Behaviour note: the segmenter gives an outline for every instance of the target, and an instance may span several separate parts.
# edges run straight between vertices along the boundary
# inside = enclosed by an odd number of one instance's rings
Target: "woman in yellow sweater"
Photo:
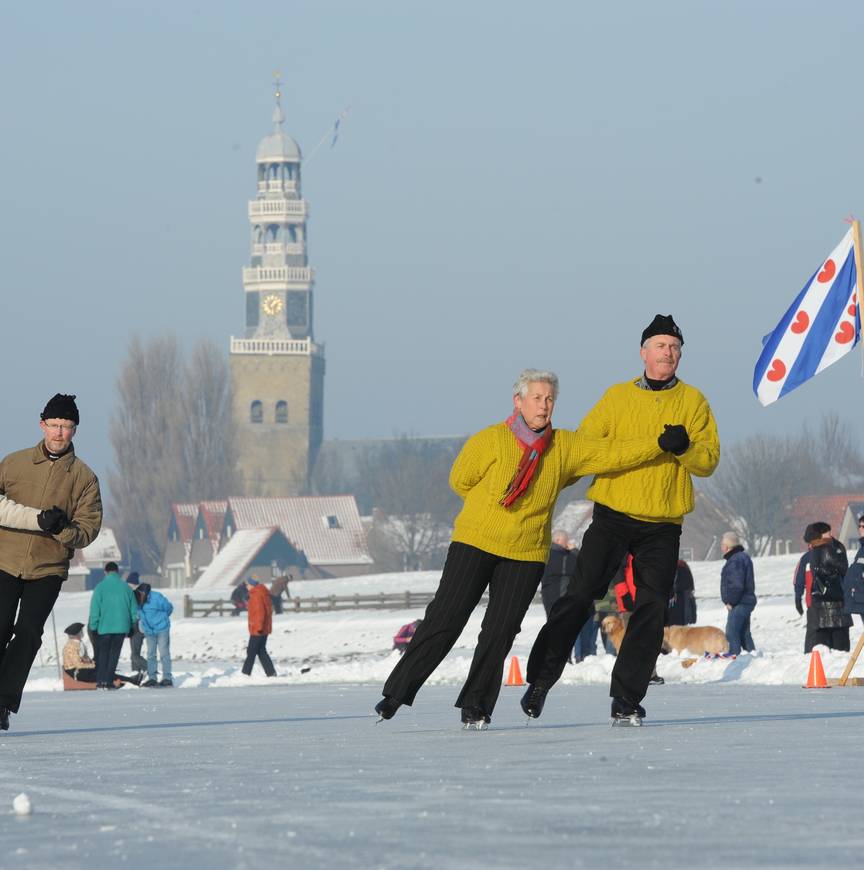
[[[514,414],[506,421],[486,428],[468,439],[454,463],[450,475],[450,485],[465,501],[459,513],[438,590],[412,640],[382,689],[384,697],[374,708],[382,719],[390,719],[402,704],[411,705],[418,690],[452,648],[488,586],[489,600],[469,673],[455,706],[461,708],[463,726],[481,728],[488,724],[500,690],[504,662],[539,583],[549,551],[552,510],[559,492],[582,475],[628,469],[656,459],[662,453],[657,434],[626,440],[584,437],[583,433],[552,429],[551,418],[558,391],[558,378],[552,373],[530,369],[523,371],[514,387]],[[673,427],[680,438],[687,438],[682,427]]]

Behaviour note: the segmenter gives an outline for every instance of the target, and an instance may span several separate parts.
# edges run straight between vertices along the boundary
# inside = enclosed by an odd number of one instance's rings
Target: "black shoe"
[[[173,681],[167,678],[163,678],[159,683],[159,687],[173,687]]]
[[[461,721],[464,729],[470,729],[483,730],[491,721],[491,717],[478,707],[463,707],[461,711]]]
[[[375,706],[374,711],[379,715],[381,720],[388,720],[393,717],[401,705],[401,702],[390,696],[384,696],[382,700]]]
[[[143,687],[158,687],[159,683],[154,679],[149,679],[140,685]]]
[[[665,679],[658,675],[655,670],[649,679],[649,685],[665,685]]]
[[[639,704],[620,697],[614,697],[612,701],[611,710],[612,725],[621,724],[636,726],[642,726],[642,720],[646,717],[646,710]]]
[[[550,687],[542,684],[529,684],[527,689],[520,701],[520,705],[524,713],[530,718],[539,718],[545,704],[546,697]]]
[[[9,730],[10,724],[9,715],[10,717],[10,711],[6,708],[0,707],[0,730],[5,731]]]

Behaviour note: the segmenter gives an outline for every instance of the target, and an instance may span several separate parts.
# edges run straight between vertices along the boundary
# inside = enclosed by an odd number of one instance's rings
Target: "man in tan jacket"
[[[47,404],[41,415],[42,440],[36,446],[10,454],[0,461],[0,493],[20,505],[41,510],[40,532],[0,527],[0,730],[9,730],[9,713],[18,711],[24,685],[41,642],[44,625],[68,573],[69,563],[76,549],[85,547],[95,539],[101,526],[102,510],[99,482],[91,469],[76,457],[72,441],[79,422],[79,415],[74,396],[57,394]]]

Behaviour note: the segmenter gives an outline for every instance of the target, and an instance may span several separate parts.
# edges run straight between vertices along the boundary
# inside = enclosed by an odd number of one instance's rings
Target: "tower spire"
[[[273,114],[274,132],[282,132],[281,128],[284,121],[284,116],[281,105],[281,98],[282,94],[281,85],[281,74],[278,70],[274,72],[275,102],[276,104]]]

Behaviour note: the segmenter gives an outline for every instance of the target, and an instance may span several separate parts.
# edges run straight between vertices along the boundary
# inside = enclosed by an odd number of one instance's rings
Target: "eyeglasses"
[[[69,425],[63,424],[51,424],[43,422],[44,427],[49,430],[61,432],[73,432],[77,429],[76,424]]]

